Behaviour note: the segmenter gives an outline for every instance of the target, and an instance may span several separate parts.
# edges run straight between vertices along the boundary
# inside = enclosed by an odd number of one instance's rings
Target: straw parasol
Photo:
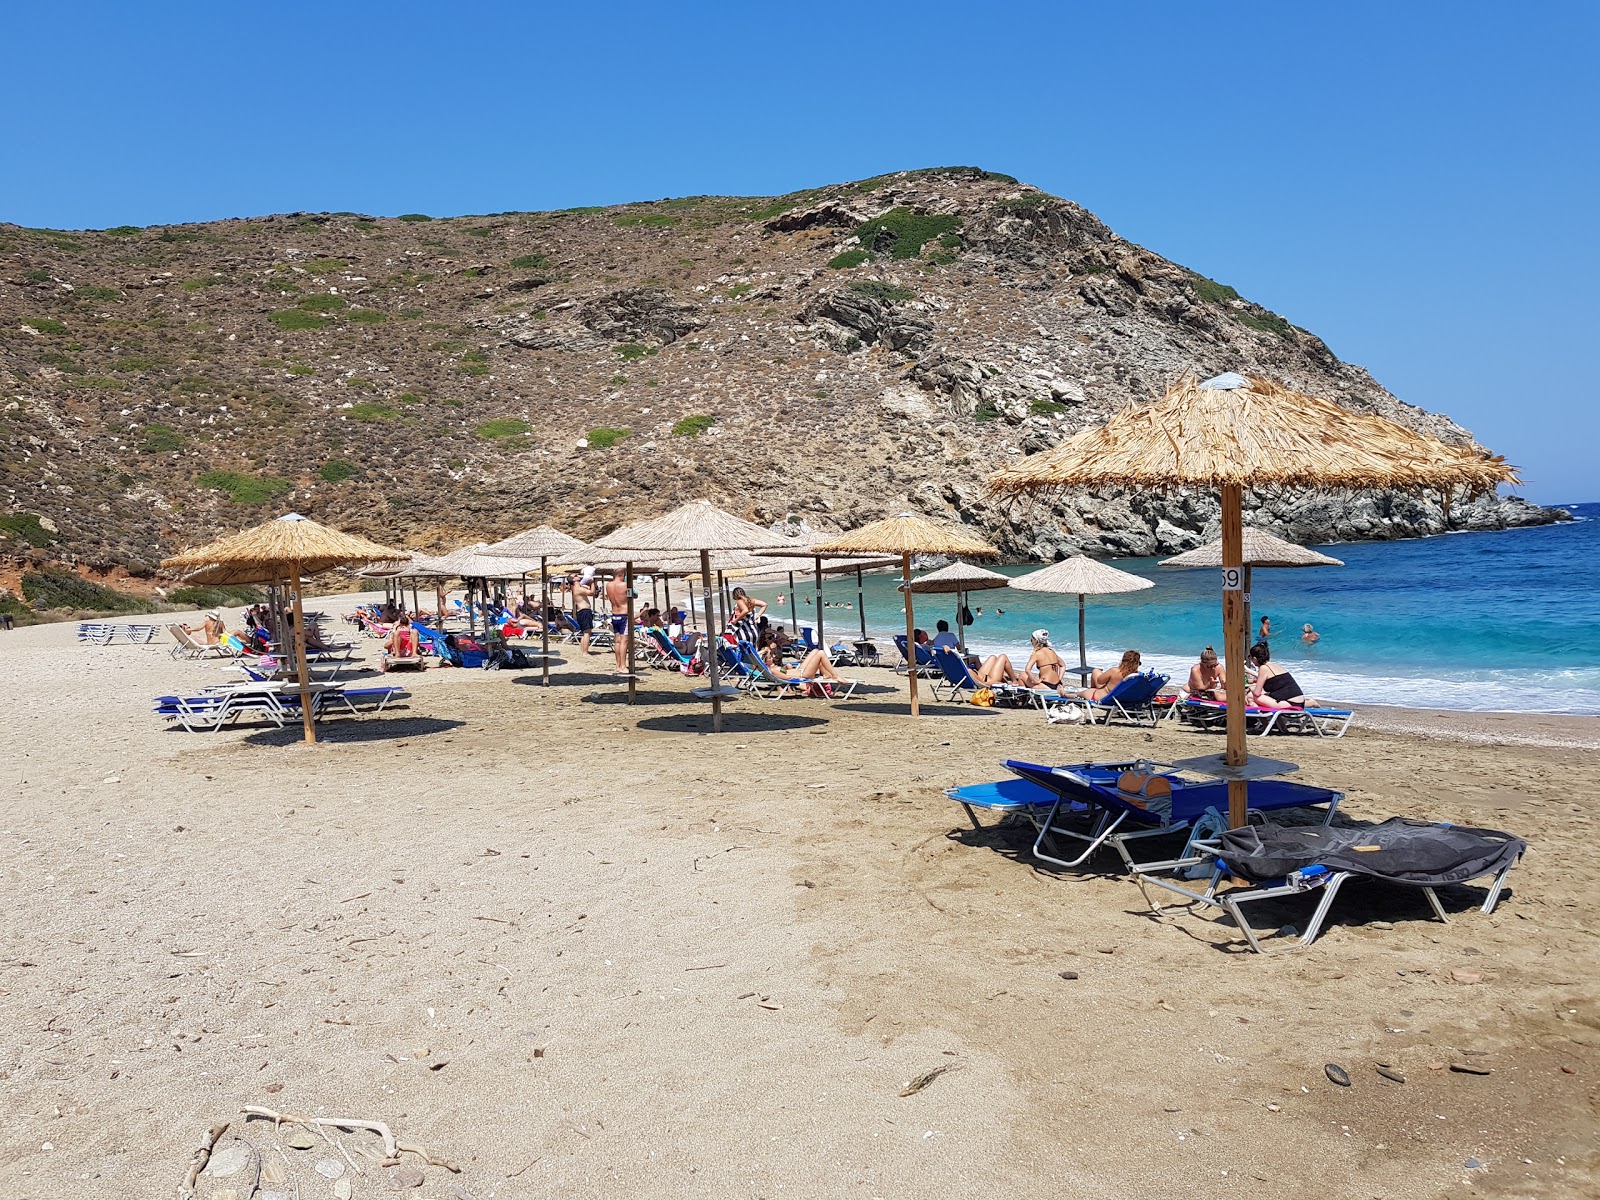
[[[585,543],[548,525],[542,525],[510,536],[486,547],[483,554],[490,557],[504,556],[529,562],[535,558],[539,560],[540,588],[541,662],[543,686],[550,687],[549,662],[548,562],[553,557],[559,562],[574,562],[588,556],[589,550]]]
[[[1154,587],[1153,581],[1120,570],[1082,555],[1077,555],[1012,580],[1011,586],[1022,591],[1077,595],[1080,660],[1078,671],[1081,681],[1090,674],[1086,656],[1085,615],[1085,596],[1090,595],[1125,594]]]
[[[1287,541],[1256,527],[1245,527],[1242,532],[1244,622],[1247,632],[1251,622],[1250,612],[1254,567],[1297,568],[1346,565],[1342,561]],[[1161,561],[1162,567],[1220,567],[1222,563],[1222,542],[1218,540]]]
[[[916,514],[906,512],[871,523],[845,534],[821,539],[810,548],[816,554],[898,554],[901,559],[903,587],[911,585],[911,557],[913,553],[941,554],[950,556],[997,557],[1000,552],[988,543],[960,529],[939,524]],[[905,604],[910,707],[913,717],[920,713],[915,664],[913,598],[908,590]]]
[[[960,653],[964,656],[966,652],[964,637],[966,600],[966,593],[973,591],[1006,588],[1012,583],[1009,577],[974,565],[958,561],[918,578],[908,585],[902,584],[901,589],[916,594],[955,594],[957,598],[956,607],[957,636]]]
[[[1246,820],[1248,760],[1245,744],[1242,495],[1244,487],[1438,490],[1447,498],[1456,489],[1476,494],[1518,479],[1504,460],[1465,446],[1451,446],[1377,416],[1354,412],[1265,379],[1229,373],[1201,383],[1190,373],[1180,378],[1159,401],[1122,410],[1107,421],[990,478],[990,489],[1001,497],[1069,487],[1168,489],[1185,486],[1220,489],[1222,505],[1223,609],[1227,674],[1227,751],[1211,770],[1229,782],[1230,822],[1236,828]]]
[[[592,543],[596,552],[619,551],[628,557],[629,699],[634,700],[636,682],[633,676],[632,562],[692,551],[699,554],[703,604],[706,616],[706,650],[710,689],[695,692],[712,700],[714,733],[722,731],[721,706],[725,694],[736,694],[738,689],[720,687],[720,668],[712,606],[711,550],[763,550],[781,540],[780,535],[719,509],[706,500],[696,500],[659,517],[615,530]]]
[[[183,552],[161,562],[163,569],[188,573],[211,584],[269,582],[288,576],[292,590],[299,689],[306,743],[316,743],[306,658],[305,626],[301,595],[303,577],[340,567],[355,566],[403,557],[402,552],[319,524],[300,515],[291,513],[193,550]]]

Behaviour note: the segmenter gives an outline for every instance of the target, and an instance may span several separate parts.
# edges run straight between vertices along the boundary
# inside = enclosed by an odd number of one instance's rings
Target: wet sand
[[[1038,714],[933,704],[917,722],[905,715],[904,679],[871,669],[856,700],[734,701],[720,739],[682,676],[653,671],[629,708],[606,655],[570,655],[547,692],[534,672],[436,670],[405,678],[411,701],[376,718],[327,720],[320,747],[297,746],[298,730],[244,725],[213,735],[166,730],[149,699],[225,678],[223,667],[172,661],[165,646],[80,648],[67,625],[0,633],[0,678],[8,695],[0,858],[8,899],[0,961],[0,1194],[21,1198],[171,1195],[207,1128],[222,1121],[291,1172],[306,1197],[338,1195],[307,1164],[347,1154],[353,1196],[387,1195],[396,1172],[361,1153],[377,1139],[349,1132],[313,1151],[276,1150],[287,1130],[239,1119],[240,1106],[384,1121],[462,1168],[426,1167],[414,1197],[661,1196],[941,1197],[1012,1193],[1102,1197],[1591,1196],[1596,1169],[1597,967],[1593,822],[1599,772],[1592,720],[1371,710],[1342,741],[1279,737],[1250,747],[1301,762],[1303,780],[1345,790],[1350,817],[1409,816],[1507,828],[1532,844],[1494,915],[1476,912],[1481,887],[1445,889],[1446,925],[1411,891],[1351,886],[1316,945],[1280,956],[1249,955],[1228,925],[1206,914],[1151,910],[1109,855],[1078,871],[1041,870],[1021,829],[973,830],[943,788],[1000,777],[998,759],[1173,758],[1220,749],[1221,738],[1165,724],[1154,731],[1048,726]],[[1279,922],[1302,924],[1310,904],[1297,898],[1273,910]],[[248,1196],[246,1173],[200,1187]],[[940,1067],[954,1067],[905,1097],[907,1082]],[[1350,1089],[1327,1082],[1328,1062],[1349,1070]]]

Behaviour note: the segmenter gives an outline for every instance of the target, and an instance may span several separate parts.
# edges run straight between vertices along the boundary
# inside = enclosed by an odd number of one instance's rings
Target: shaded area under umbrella
[[[1013,579],[1010,586],[1021,591],[1075,595],[1078,599],[1078,637],[1081,663],[1077,669],[1081,681],[1086,681],[1090,673],[1086,657],[1085,598],[1089,595],[1125,594],[1148,589],[1154,586],[1153,581],[1120,570],[1081,554]]]
[[[400,551],[319,524],[300,515],[292,513],[162,561],[161,568],[186,574],[194,581],[215,584],[274,582],[287,576],[292,592],[295,650],[305,740],[309,745],[317,740],[311,704],[302,595],[304,578],[339,567],[352,567],[404,557]]]
[[[1511,466],[1471,444],[1449,445],[1381,417],[1356,412],[1264,379],[1230,372],[1202,383],[1186,373],[1157,401],[1120,410],[1101,426],[1086,428],[1055,447],[990,477],[990,492],[1005,497],[1070,488],[1176,489],[1182,487],[1217,488],[1221,497],[1223,614],[1226,654],[1227,748],[1220,761],[1206,755],[1189,765],[1229,781],[1230,825],[1246,823],[1249,775],[1294,770],[1293,764],[1264,763],[1252,773],[1245,742],[1244,641],[1242,500],[1244,488],[1287,488],[1437,490],[1447,501],[1457,490],[1471,496],[1518,480]]]
[[[999,551],[987,542],[959,528],[938,524],[920,515],[907,512],[871,523],[848,533],[818,539],[810,548],[814,554],[895,554],[900,556],[903,586],[909,588],[911,582],[911,556],[918,553],[973,557],[998,557]],[[915,666],[913,593],[907,591],[905,604],[907,645],[906,654],[913,666],[908,671],[910,710],[913,716],[919,715],[920,709]]]

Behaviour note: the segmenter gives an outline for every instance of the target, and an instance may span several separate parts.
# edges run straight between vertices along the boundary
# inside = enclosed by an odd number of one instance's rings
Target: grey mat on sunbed
[[[1312,865],[1418,886],[1435,886],[1463,882],[1497,872],[1525,852],[1526,842],[1504,831],[1393,818],[1366,828],[1291,827],[1267,823],[1231,830],[1220,836],[1221,858],[1234,872],[1253,882],[1267,882]]]

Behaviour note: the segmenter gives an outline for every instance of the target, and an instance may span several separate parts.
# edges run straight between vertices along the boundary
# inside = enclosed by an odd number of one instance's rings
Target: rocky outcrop
[[[706,327],[707,321],[693,305],[674,301],[666,288],[644,287],[613,292],[587,303],[579,310],[578,319],[589,329],[600,337],[617,342],[649,342],[659,345],[666,345]]]
[[[889,349],[916,354],[925,349],[931,340],[934,326],[924,314],[904,302],[912,297],[901,293],[901,289],[886,286],[873,290],[865,287],[845,288],[828,291],[812,300],[798,317],[800,323],[811,328],[819,343],[842,353],[851,353],[880,343]]]

